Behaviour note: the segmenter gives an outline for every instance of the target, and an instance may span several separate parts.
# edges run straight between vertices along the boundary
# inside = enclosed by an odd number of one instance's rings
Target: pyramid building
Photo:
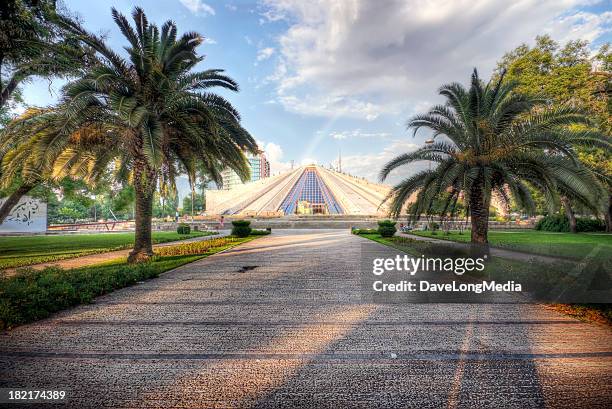
[[[207,192],[206,205],[208,215],[229,215],[275,217],[294,215],[358,215],[362,216],[387,214],[388,208],[381,203],[390,190],[389,186],[374,183],[315,165],[308,165],[274,176],[236,186],[228,190],[212,190]]]

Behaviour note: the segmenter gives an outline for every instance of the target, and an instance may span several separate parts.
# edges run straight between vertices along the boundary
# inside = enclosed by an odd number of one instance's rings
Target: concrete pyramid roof
[[[229,190],[212,190],[207,192],[206,204],[207,214],[217,214],[255,216],[281,216],[295,214],[303,206],[310,206],[318,212],[329,214],[358,215],[383,215],[387,213],[387,206],[379,206],[390,190],[390,186],[374,183],[316,165],[308,165],[271,177],[237,186]]]

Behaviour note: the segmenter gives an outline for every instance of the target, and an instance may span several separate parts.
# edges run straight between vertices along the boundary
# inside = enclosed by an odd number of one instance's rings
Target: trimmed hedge
[[[236,220],[232,222],[233,227],[231,233],[233,236],[240,237],[246,237],[250,235],[252,230],[250,226],[250,221],[246,220]]]
[[[567,217],[563,215],[550,215],[542,218],[536,223],[535,230],[554,232],[569,232],[569,221]],[[590,232],[605,231],[605,224],[599,219],[581,218],[577,218],[576,224],[577,232]]]
[[[594,232],[605,231],[605,223],[598,219],[578,218],[577,221],[577,232]]]
[[[391,220],[382,220],[378,222],[379,227],[378,228],[378,233],[383,237],[393,237],[397,230],[395,226],[396,224],[397,223]]]
[[[191,233],[191,229],[189,225],[184,223],[180,223],[177,228],[177,233],[180,234],[186,235]]]

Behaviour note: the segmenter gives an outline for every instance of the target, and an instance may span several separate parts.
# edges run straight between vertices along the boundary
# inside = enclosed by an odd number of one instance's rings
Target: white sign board
[[[0,233],[35,233],[46,232],[47,228],[47,204],[41,200],[26,196],[24,196],[15,207],[11,210],[11,212],[0,226]],[[4,201],[6,199],[0,199],[0,206]]]

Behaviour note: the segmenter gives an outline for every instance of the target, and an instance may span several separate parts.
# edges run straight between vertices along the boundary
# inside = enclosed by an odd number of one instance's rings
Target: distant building
[[[260,151],[257,155],[246,154],[249,165],[251,175],[250,182],[261,180],[270,176],[270,164],[266,157],[264,152]],[[229,190],[243,183],[234,170],[228,168],[221,173],[223,182],[222,189],[225,190]]]

